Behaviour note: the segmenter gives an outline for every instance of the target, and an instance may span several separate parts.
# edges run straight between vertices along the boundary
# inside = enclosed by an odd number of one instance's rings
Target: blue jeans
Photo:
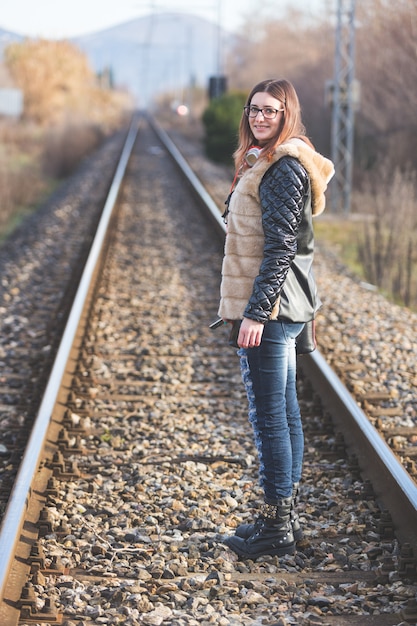
[[[295,337],[302,331],[303,323],[284,323],[280,321],[270,321],[265,325],[261,345],[255,348],[239,349],[237,353],[240,358],[240,364],[249,404],[249,420],[252,424],[259,461],[260,484],[264,492],[265,502],[269,504],[276,504],[278,500],[288,497],[292,494],[293,483],[300,482],[304,448],[304,440],[301,417],[296,390],[296,364]]]

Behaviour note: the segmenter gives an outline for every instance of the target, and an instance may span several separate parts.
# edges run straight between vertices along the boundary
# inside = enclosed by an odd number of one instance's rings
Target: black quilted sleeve
[[[297,159],[286,156],[270,167],[263,178],[259,187],[262,213],[262,220],[265,240],[264,247],[264,256],[260,268],[259,273],[254,282],[253,291],[243,316],[265,323],[269,320],[273,307],[276,302],[285,281],[289,268],[296,254],[297,248],[297,233],[302,218],[304,203],[309,187],[309,179],[306,171]]]

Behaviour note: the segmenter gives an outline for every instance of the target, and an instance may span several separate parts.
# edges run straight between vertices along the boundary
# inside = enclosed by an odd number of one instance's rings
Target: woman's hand
[[[264,324],[248,318],[243,318],[241,324],[237,342],[239,347],[244,348],[249,348],[256,347],[260,345],[264,328]]]

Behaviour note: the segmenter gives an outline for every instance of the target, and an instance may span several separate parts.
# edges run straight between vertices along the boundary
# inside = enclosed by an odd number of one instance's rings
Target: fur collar
[[[294,138],[285,143],[278,146],[273,153],[271,160],[262,158],[257,161],[253,168],[247,170],[241,180],[245,180],[245,191],[253,192],[253,195],[258,196],[259,179],[271,166],[275,162],[286,156],[290,156],[298,159],[309,175],[312,195],[312,212],[315,217],[324,211],[325,205],[325,193],[328,184],[334,174],[334,166],[331,161],[314,150],[310,146],[300,139]]]

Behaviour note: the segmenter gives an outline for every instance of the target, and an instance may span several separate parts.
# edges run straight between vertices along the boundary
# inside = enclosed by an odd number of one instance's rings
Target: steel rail
[[[60,386],[63,378],[90,287],[91,280],[95,272],[115,204],[139,128],[139,123],[136,115],[131,122],[120,158],[103,210],[99,223],[69,316],[64,332],[31,434],[16,479],[6,510],[0,530],[0,601],[3,600],[6,585],[20,531],[23,525],[33,477],[39,465],[45,440]]]
[[[378,501],[388,510],[397,529],[397,536],[401,542],[409,542],[417,555],[417,487],[398,459],[371,423],[350,393],[325,360],[317,348],[312,354],[304,355],[299,361],[299,365],[313,383],[314,388],[318,391],[334,417],[335,421],[343,435],[347,445],[356,456],[364,478],[368,478],[371,482]],[[201,198],[215,222],[218,233],[224,235],[226,230],[218,208],[165,131],[159,126],[155,120],[151,120],[152,126],[160,139]]]
[[[150,115],[147,119],[155,132],[172,157],[177,166],[185,176],[187,181],[200,202],[203,202],[216,229],[216,232],[220,235],[224,235],[226,231],[224,222],[221,216],[217,205],[207,191],[176,146],[169,136]]]
[[[343,435],[348,450],[356,457],[363,476],[370,480],[377,500],[389,511],[397,531],[397,536],[401,543],[409,543],[417,555],[417,486],[393,452],[369,420],[363,411],[318,350],[311,354],[303,356],[299,361],[302,370],[310,380],[315,391],[319,393],[323,404],[331,413],[333,420]]]

